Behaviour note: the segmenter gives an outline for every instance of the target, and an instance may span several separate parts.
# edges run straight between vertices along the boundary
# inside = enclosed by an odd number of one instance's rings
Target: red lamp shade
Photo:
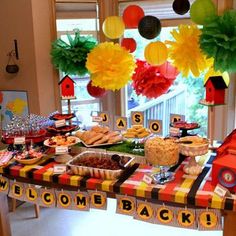
[[[126,28],[137,28],[140,20],[145,16],[143,9],[137,5],[130,5],[124,10],[123,15],[123,19]]]
[[[97,98],[99,98],[105,95],[107,92],[105,89],[95,86],[92,85],[92,82],[91,79],[87,85],[87,90],[90,96]]]
[[[130,53],[134,52],[136,49],[136,41],[132,38],[123,38],[121,42],[121,46],[126,48],[129,52],[130,50]]]

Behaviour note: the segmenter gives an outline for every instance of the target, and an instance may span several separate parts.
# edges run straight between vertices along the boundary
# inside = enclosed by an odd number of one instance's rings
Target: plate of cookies
[[[89,147],[98,147],[102,146],[113,145],[119,143],[120,143],[123,141],[123,137],[122,136],[118,131],[114,131],[110,130],[110,128],[106,126],[102,127],[104,126],[95,125],[97,126],[93,126],[90,130],[84,131],[77,131],[75,134],[76,137],[79,138],[84,145],[84,146]]]
[[[150,130],[144,127],[142,126],[144,125],[132,125],[132,127],[127,129],[123,134],[122,134],[124,138],[131,139],[143,139],[149,137],[151,134]]]

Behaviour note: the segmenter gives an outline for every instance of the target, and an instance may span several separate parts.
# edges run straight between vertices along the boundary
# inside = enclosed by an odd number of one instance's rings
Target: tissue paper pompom
[[[88,73],[88,71],[85,65],[86,61],[87,55],[96,45],[96,41],[93,37],[87,36],[80,36],[80,32],[76,30],[74,38],[71,35],[67,34],[67,42],[60,39],[55,40],[52,44],[51,54],[52,58],[52,62],[55,67],[60,70],[67,74],[73,75],[71,74],[74,74],[83,75],[87,73]]]
[[[226,71],[231,72],[236,72],[236,31],[235,27],[236,23],[236,10],[231,10],[224,13],[224,15],[218,17],[214,17],[214,20],[210,21],[203,26],[202,33],[200,39],[200,46],[203,52],[209,57],[214,57],[214,68],[216,71],[219,70],[222,72]]]
[[[196,25],[180,25],[177,30],[173,30],[171,33],[175,41],[166,41],[167,44],[170,45],[169,50],[169,56],[172,61],[172,64],[182,73],[184,77],[188,76],[190,71],[196,77],[198,77],[202,71],[206,69],[212,64],[212,60],[207,60],[205,55],[201,52],[199,44],[199,39],[201,32]]]
[[[160,73],[160,67],[158,66],[153,66],[144,61],[138,60],[137,60],[136,64],[137,66],[134,73],[132,78],[133,82],[132,85],[137,94],[138,95],[142,95],[147,97],[148,98],[156,98],[167,92],[169,88],[172,84],[174,80],[174,78],[169,79],[164,76],[164,75]]]
[[[105,42],[101,43],[91,51],[88,55],[86,65],[87,68],[91,74],[91,79],[93,82],[93,86],[97,86],[104,89],[109,90],[117,90],[125,86],[131,78],[135,68],[135,63],[133,55],[129,53],[126,49],[122,47],[118,44],[114,44],[113,42]]]

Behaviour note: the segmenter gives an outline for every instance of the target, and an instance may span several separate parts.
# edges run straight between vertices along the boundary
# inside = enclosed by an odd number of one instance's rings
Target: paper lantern
[[[165,44],[159,41],[155,42],[152,42],[148,44],[145,48],[144,55],[147,62],[152,65],[160,65],[166,62],[168,56],[168,52],[167,48]]]
[[[99,98],[105,95],[106,95],[107,91],[107,90],[104,89],[99,87],[95,86],[92,85],[92,82],[91,79],[87,85],[87,90],[90,95],[91,96],[97,98]]]
[[[211,17],[216,15],[216,7],[214,3],[210,0],[196,0],[191,6],[190,10],[190,14],[191,20],[197,24],[203,25],[206,22],[207,18]]]
[[[179,73],[179,72],[176,67],[172,66],[170,62],[166,61],[165,63],[159,66],[159,70],[161,74],[165,77],[169,79],[176,79],[176,77]]]
[[[134,52],[136,49],[136,41],[132,38],[123,38],[121,42],[121,46],[126,48],[130,53]]]
[[[188,12],[190,8],[190,4],[188,0],[175,0],[172,5],[172,7],[175,13],[180,14],[178,15],[183,15],[187,13]]]
[[[117,16],[110,16],[108,17],[107,17],[103,23],[103,24],[102,28],[105,35],[107,37],[111,39],[115,39],[119,38],[123,35],[125,27],[125,25],[121,17]]]
[[[126,28],[137,28],[140,20],[145,16],[143,9],[137,5],[128,5],[130,6],[126,7],[123,13],[123,19]]]
[[[156,37],[160,34],[161,30],[161,23],[159,19],[153,16],[144,16],[140,21],[138,26],[138,30],[141,36],[147,39],[152,39]]]

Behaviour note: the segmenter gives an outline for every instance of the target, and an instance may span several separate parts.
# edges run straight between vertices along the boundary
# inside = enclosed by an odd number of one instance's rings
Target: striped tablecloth
[[[135,164],[129,169],[117,180],[104,180],[67,174],[53,174],[53,167],[56,163],[52,157],[52,155],[47,156],[40,162],[34,165],[23,165],[13,161],[8,166],[0,167],[0,174],[4,174],[13,178],[21,177],[29,182],[31,180],[42,181],[46,185],[47,183],[60,184],[60,186],[70,186],[95,190],[105,191],[111,193],[115,193],[126,194],[132,196],[144,198],[148,200],[158,200],[166,202],[185,204],[193,206],[206,207],[236,211],[236,200],[229,198],[224,199],[217,196],[213,191],[215,187],[211,183],[211,172],[212,162],[214,158],[214,154],[204,157],[200,161],[204,165],[202,173],[197,176],[186,175],[183,171],[183,166],[189,161],[182,157],[177,165],[171,168],[175,176],[174,180],[164,185],[148,184],[142,181],[144,174],[151,174],[156,172],[157,168],[144,164]]]

